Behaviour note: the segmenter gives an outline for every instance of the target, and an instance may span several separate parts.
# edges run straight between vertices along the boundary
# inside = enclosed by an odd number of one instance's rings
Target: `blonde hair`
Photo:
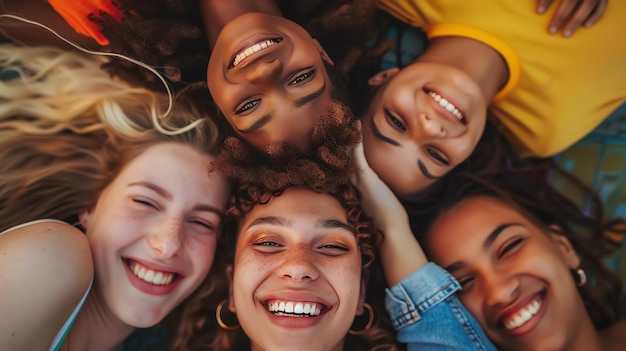
[[[218,134],[216,125],[209,116],[201,115],[191,102],[182,98],[176,100],[170,113],[171,96],[131,85],[124,81],[109,76],[100,66],[108,59],[49,47],[22,47],[11,44],[0,44],[0,160],[0,231],[20,223],[39,218],[54,218],[73,223],[80,211],[93,205],[101,192],[127,162],[149,146],[161,142],[169,141],[185,143],[204,153],[215,155],[218,147]]]

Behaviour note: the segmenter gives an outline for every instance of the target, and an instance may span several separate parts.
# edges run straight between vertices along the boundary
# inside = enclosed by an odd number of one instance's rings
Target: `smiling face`
[[[216,245],[217,231],[229,192],[229,186],[223,177],[217,173],[207,174],[206,169],[212,159],[185,145],[173,143],[162,143],[150,147],[130,162],[103,192],[92,210],[81,213],[81,223],[85,228],[93,255],[96,272],[93,293],[112,318],[132,327],[150,327],[157,323],[193,292],[206,277],[212,264]]]
[[[231,297],[231,308],[237,315],[243,329],[251,340],[254,350],[341,350],[346,335],[363,300],[361,292],[361,256],[355,235],[348,224],[346,213],[338,201],[328,194],[321,194],[301,188],[289,188],[282,195],[272,198],[266,205],[257,205],[244,217],[237,241]]]
[[[370,166],[395,193],[401,196],[406,196],[423,189],[448,172],[468,157],[474,149],[483,132],[486,121],[486,105],[482,92],[479,87],[468,75],[457,69],[447,65],[432,63],[416,62],[394,74],[380,88],[373,100],[364,118],[363,139],[364,151]],[[386,77],[384,72],[377,77]]]
[[[332,83],[324,66],[324,61],[332,63],[317,41],[312,38],[304,28],[284,18],[260,13],[250,13],[238,17],[228,23],[221,31],[211,54],[208,67],[207,79],[210,92],[216,103],[237,134],[259,150],[265,150],[268,145],[288,141],[303,151],[310,149],[310,136],[314,121],[325,112],[331,100]]]
[[[499,348],[515,350],[546,350],[569,349],[582,330],[587,314],[570,271],[578,266],[580,261],[568,240],[563,236],[540,227],[512,206],[490,197],[475,197],[463,201],[439,217],[433,224],[428,233],[428,250],[433,261],[450,271],[463,287],[458,296],[463,304],[482,326],[488,336]]]

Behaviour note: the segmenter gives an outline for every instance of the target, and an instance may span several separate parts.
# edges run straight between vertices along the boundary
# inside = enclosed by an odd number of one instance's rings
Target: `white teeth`
[[[538,301],[539,300],[535,300],[523,309],[516,315],[508,320],[504,322],[505,327],[510,330],[517,328],[521,326],[531,319],[539,310],[541,306],[542,302]]]
[[[321,311],[316,304],[296,302],[286,302],[282,301],[278,302],[275,301],[267,306],[268,310],[273,313],[279,315],[284,316],[288,315],[297,316],[318,316]]]
[[[250,56],[255,53],[267,48],[268,47],[275,45],[281,41],[274,39],[270,39],[263,42],[255,44],[243,50],[235,56],[234,61],[233,59],[232,66],[235,67],[246,58]]]
[[[436,93],[429,90],[428,95],[430,96],[441,106],[451,113],[460,120],[464,120],[464,117],[458,109],[450,102]]]
[[[130,262],[130,268],[133,274],[140,279],[152,284],[157,285],[165,285],[169,284],[173,281],[174,277],[174,273],[160,272],[156,272],[145,267],[136,262]]]

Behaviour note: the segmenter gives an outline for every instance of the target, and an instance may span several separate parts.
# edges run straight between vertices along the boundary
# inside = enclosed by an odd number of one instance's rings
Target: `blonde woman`
[[[137,328],[150,327],[160,322],[173,311],[181,310],[182,304],[200,285],[208,296],[222,285],[212,269],[221,217],[230,189],[226,180],[218,171],[208,174],[206,170],[216,151],[217,131],[211,119],[200,114],[183,101],[177,101],[171,113],[172,101],[168,97],[112,78],[99,68],[103,60],[49,48],[24,48],[3,44],[0,49],[0,223],[0,274],[1,298],[0,345],[9,350],[112,350]]]

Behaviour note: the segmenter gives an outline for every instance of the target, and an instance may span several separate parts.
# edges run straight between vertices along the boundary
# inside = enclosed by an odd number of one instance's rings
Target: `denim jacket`
[[[398,284],[386,290],[385,305],[397,334],[398,341],[407,345],[407,350],[496,350],[476,321],[460,303],[455,293],[461,288],[459,282],[445,270],[431,262],[411,274]]]

